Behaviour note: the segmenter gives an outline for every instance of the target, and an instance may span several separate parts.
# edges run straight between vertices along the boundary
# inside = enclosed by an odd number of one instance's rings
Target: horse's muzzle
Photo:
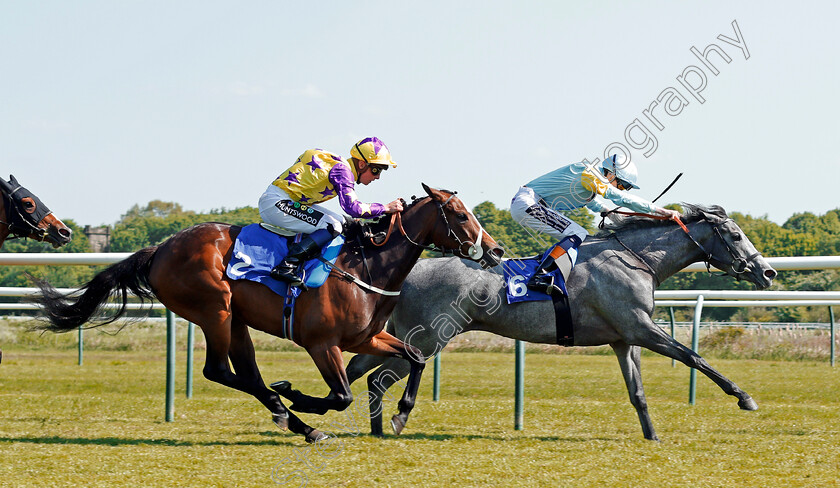
[[[753,282],[758,289],[765,289],[771,286],[773,281],[777,277],[777,272],[773,268],[768,266],[757,266],[751,270],[752,279],[748,280]]]
[[[68,227],[62,225],[61,227],[54,226],[50,227],[43,239],[47,241],[55,248],[59,248],[69,243],[72,239],[72,230]]]

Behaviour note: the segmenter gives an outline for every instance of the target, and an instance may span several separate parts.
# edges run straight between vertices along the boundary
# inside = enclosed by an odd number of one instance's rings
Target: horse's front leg
[[[706,360],[668,335],[659,327],[648,319],[641,325],[645,326],[630,344],[638,345],[681,362],[687,366],[698,370],[715,382],[724,392],[738,398],[738,406],[744,410],[757,410],[758,406],[751,396],[742,390],[734,383],[708,364]]]
[[[330,392],[324,399],[304,394],[291,388],[291,383],[287,381],[281,381],[270,384],[271,388],[284,397],[294,403],[288,408],[299,412],[323,415],[329,410],[343,411],[349,406],[353,398],[343,361],[341,349],[337,345],[327,346],[319,345],[307,349],[325,381],[330,388]]]
[[[383,436],[382,419],[383,406],[382,401],[383,396],[387,394],[390,387],[404,378],[410,373],[410,365],[407,361],[396,358],[386,358],[382,365],[368,376],[367,381],[370,400],[370,416],[371,434],[377,436]],[[408,412],[403,412],[398,416],[403,426],[407,423]],[[392,419],[392,428],[395,423]]]
[[[643,388],[640,367],[640,348],[637,346],[630,346],[626,343],[622,341],[610,344],[617,356],[631,402],[637,412],[643,432],[644,437],[649,440],[659,440],[655,432],[648,410],[645,393]]]
[[[399,435],[405,426],[409,415],[415,404],[423,370],[425,366],[425,358],[420,350],[403,342],[385,331],[381,331],[369,341],[349,350],[354,353],[380,355],[405,359],[410,363],[410,369],[407,384],[402,397],[398,404],[398,413],[392,417],[391,424],[394,433]],[[401,376],[384,372],[386,379],[391,379],[398,380]],[[384,384],[374,385],[378,393],[384,392],[387,388]],[[381,430],[377,433],[374,425],[372,424],[375,433],[381,434]]]

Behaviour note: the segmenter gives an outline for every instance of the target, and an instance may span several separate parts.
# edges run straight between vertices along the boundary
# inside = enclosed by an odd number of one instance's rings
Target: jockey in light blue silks
[[[264,222],[293,232],[306,234],[299,243],[292,244],[285,259],[271,271],[271,277],[288,282],[293,286],[303,285],[298,269],[305,260],[315,256],[318,250],[342,232],[343,216],[317,204],[338,197],[341,209],[354,218],[372,218],[383,214],[403,211],[402,203],[399,199],[387,204],[373,203],[363,203],[356,197],[355,183],[366,185],[378,179],[383,171],[396,166],[386,145],[376,137],[369,137],[361,140],[352,147],[349,162],[337,155],[320,149],[311,149],[303,153],[292,166],[275,179],[268,187],[259,200],[259,213]]]
[[[572,247],[576,247],[590,234],[582,227],[559,212],[585,207],[597,213],[608,210],[607,201],[636,212],[659,215],[671,218],[680,217],[678,212],[662,208],[644,199],[631,195],[626,191],[637,187],[637,167],[622,155],[614,155],[601,162],[596,163],[580,162],[561,167],[535,179],[520,188],[511,202],[511,217],[525,227],[549,235],[562,243],[541,262],[536,272],[526,285],[530,288],[550,293],[554,287],[553,280],[544,273],[554,267],[555,260]]]

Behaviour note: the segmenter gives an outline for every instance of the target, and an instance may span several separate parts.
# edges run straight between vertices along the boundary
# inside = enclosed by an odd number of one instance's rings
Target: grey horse
[[[761,289],[770,286],[776,274],[739,227],[721,208],[687,205],[683,217],[688,233],[672,222],[639,217],[618,217],[600,233],[587,239],[580,247],[577,263],[567,282],[576,346],[610,345],[617,356],[631,402],[636,409],[645,439],[658,440],[649,415],[641,378],[640,346],[674,359],[705,374],[726,393],[737,397],[739,408],[754,411],[758,406],[749,395],[713,368],[700,356],[671,337],[652,321],[655,288],[664,280],[690,264],[703,261],[738,279],[748,280]],[[557,336],[553,306],[547,300],[507,304],[500,265],[485,272],[474,263],[454,258],[421,259],[403,284],[401,298],[388,324],[389,332],[418,349],[428,358],[442,350],[452,337],[468,330],[479,330],[534,343],[557,344]],[[368,378],[372,434],[382,435],[382,396],[390,386],[408,374],[409,362],[402,359],[357,354],[348,364],[347,373],[351,383],[378,367]],[[395,433],[399,434],[407,421],[411,406],[398,404],[399,413],[390,421]]]

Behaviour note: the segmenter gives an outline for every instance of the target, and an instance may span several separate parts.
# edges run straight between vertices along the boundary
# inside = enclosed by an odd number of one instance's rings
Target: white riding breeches
[[[585,228],[558,212],[545,205],[540,203],[541,199],[531,188],[523,186],[518,191],[512,201],[510,210],[512,218],[521,225],[537,232],[545,233],[560,241],[569,236],[575,235],[583,242],[589,235]]]
[[[341,233],[343,228],[343,216],[318,204],[309,205],[294,201],[291,197],[275,185],[270,185],[260,198],[259,203],[259,210],[260,216],[264,222],[297,233],[309,234],[320,229],[326,229],[330,225],[334,230],[334,234]]]

